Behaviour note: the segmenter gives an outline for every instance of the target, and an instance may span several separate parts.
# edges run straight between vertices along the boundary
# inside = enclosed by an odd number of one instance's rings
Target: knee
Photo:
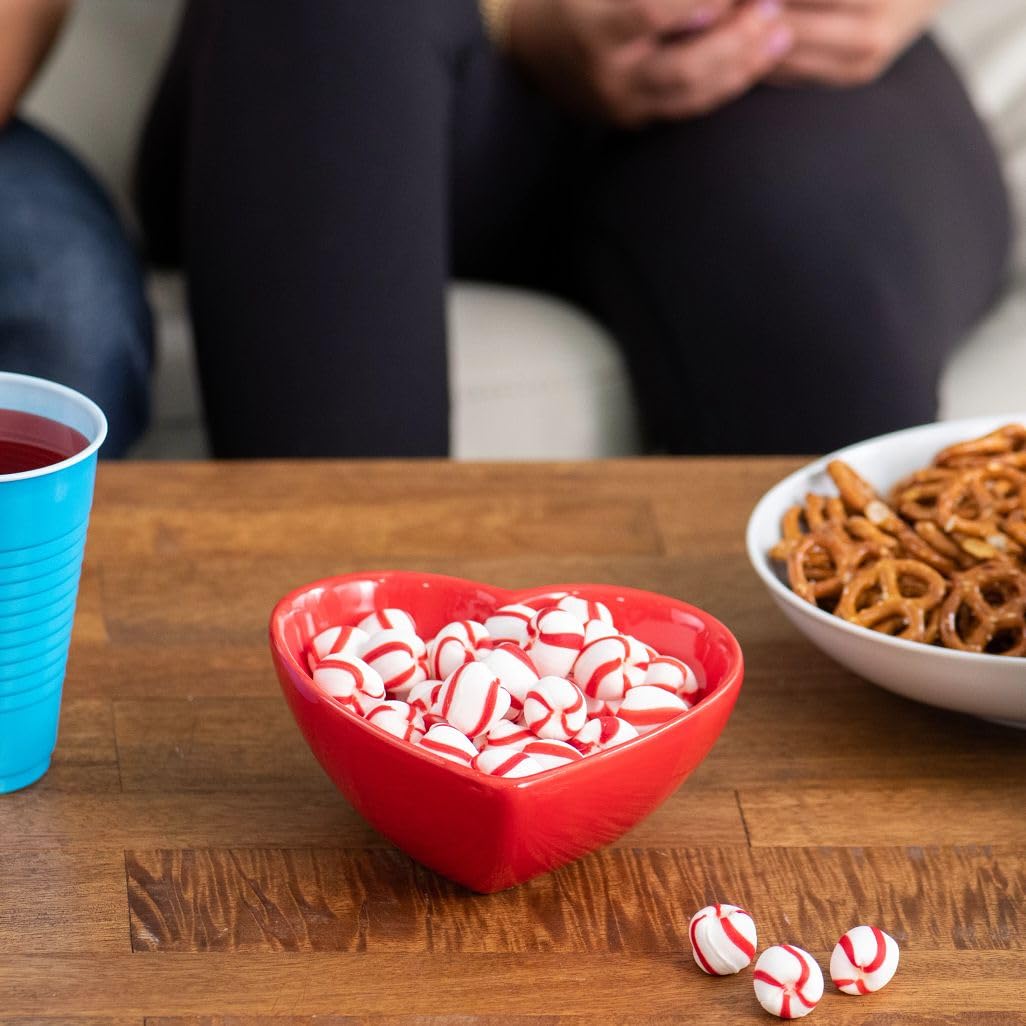
[[[120,456],[145,425],[148,413],[148,384],[152,347],[152,329],[140,268],[114,213],[100,191],[84,171],[52,143],[23,125],[0,136],[0,348],[5,368],[48,377],[78,389],[98,402],[107,414],[110,428],[105,454]]]

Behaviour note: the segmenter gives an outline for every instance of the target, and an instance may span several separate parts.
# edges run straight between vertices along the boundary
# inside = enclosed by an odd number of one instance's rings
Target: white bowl
[[[1026,412],[930,424],[874,438],[848,447],[813,462],[779,482],[758,502],[747,525],[746,542],[750,562],[787,618],[818,647],[852,672],[895,693],[938,707],[968,713],[1026,728],[1026,658],[967,653],[896,638],[858,626],[817,608],[794,594],[767,553],[779,539],[782,514],[791,506],[803,502],[807,493],[837,494],[825,467],[836,457],[847,462],[884,495],[903,476],[932,462],[937,451],[953,443],[980,436],[1008,422],[1026,423]]]

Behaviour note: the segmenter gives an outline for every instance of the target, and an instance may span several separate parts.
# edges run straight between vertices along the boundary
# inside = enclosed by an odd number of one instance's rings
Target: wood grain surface
[[[57,749],[50,773],[30,789],[0,798],[0,1026],[667,1026],[766,1023],[747,974],[709,979],[692,962],[685,930],[691,913],[710,900],[732,900],[752,909],[763,945],[787,941],[807,947],[825,967],[837,936],[856,923],[873,922],[896,936],[903,950],[899,976],[882,994],[857,1000],[828,989],[813,1022],[876,1026],[1026,1026],[1026,737],[1015,731],[915,705],[858,680],[811,647],[781,618],[746,562],[742,529],[755,499],[798,461],[702,459],[551,465],[372,463],[107,464],[100,467]],[[332,573],[389,567],[447,572],[514,587],[573,580],[631,585],[686,598],[724,620],[741,639],[748,669],[742,696],[722,739],[688,782],[655,813],[611,847],[508,892],[474,895],[415,864],[372,830],[346,805],[311,757],[281,698],[265,644],[269,608],[287,590]]]

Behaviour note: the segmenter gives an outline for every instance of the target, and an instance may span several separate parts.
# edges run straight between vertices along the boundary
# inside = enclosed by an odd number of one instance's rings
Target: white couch
[[[460,458],[585,458],[631,454],[639,449],[635,413],[623,361],[609,336],[585,314],[549,297],[497,287],[456,283],[450,291],[449,336],[454,455]],[[1014,191],[1020,230],[1009,289],[993,312],[951,360],[941,386],[941,408],[945,418],[1026,408],[1026,143],[1026,0],[954,0],[944,12],[940,28],[942,39],[965,70],[976,102],[994,129]],[[125,189],[133,141],[177,17],[180,0],[79,0],[71,23],[26,105],[27,112],[63,137],[99,172],[127,212]],[[150,283],[158,319],[159,368],[156,382],[154,426],[135,452],[139,456],[189,458],[206,454],[188,323],[184,311],[182,283],[174,275],[160,275]]]

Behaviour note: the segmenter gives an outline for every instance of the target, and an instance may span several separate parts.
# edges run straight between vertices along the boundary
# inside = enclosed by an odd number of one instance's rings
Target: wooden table
[[[58,746],[52,770],[37,786],[0,799],[0,1022],[6,1026],[307,1026],[356,1025],[742,1024],[771,1022],[755,1004],[750,976],[708,979],[694,966],[685,936],[689,914],[714,899],[737,901],[754,911],[762,945],[789,940],[810,949],[824,967],[839,933],[860,921],[880,924],[903,945],[900,975],[883,994],[857,1000],[829,991],[811,1020],[820,1024],[1026,1026],[1026,738],[1018,732],[912,704],[858,680],[810,647],[777,613],[743,556],[742,528],[754,500],[796,460],[695,460],[547,466],[303,463],[105,465],[100,471]],[[737,708],[714,752],[675,796],[619,843],[557,872],[497,896],[474,896],[410,862],[351,812],[310,756],[280,696],[264,640],[269,609],[286,590],[331,573],[386,567],[443,571],[515,587],[571,579],[615,582],[681,596],[712,611],[736,631],[747,655],[747,679]]]

